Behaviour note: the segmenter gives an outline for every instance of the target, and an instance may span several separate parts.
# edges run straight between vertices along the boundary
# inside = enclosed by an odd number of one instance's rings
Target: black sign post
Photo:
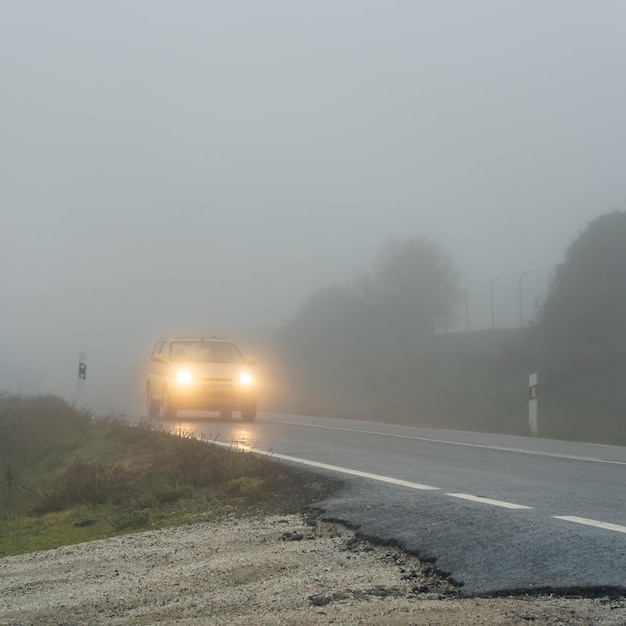
[[[84,395],[87,372],[87,361],[85,352],[79,352],[79,359],[78,374],[76,394],[74,405],[78,405],[83,399]]]

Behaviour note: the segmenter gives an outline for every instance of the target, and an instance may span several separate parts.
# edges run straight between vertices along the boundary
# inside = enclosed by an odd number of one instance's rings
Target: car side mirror
[[[159,363],[166,364],[167,362],[166,357],[162,354],[155,354],[154,356],[153,354],[152,360]]]
[[[254,357],[250,356],[245,358],[245,363],[248,365],[254,365],[257,363],[257,359]]]

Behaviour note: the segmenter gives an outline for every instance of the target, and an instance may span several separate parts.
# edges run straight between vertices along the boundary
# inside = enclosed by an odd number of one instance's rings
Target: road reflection
[[[194,437],[203,441],[212,442],[218,441],[222,444],[227,443],[239,451],[254,451],[258,443],[258,435],[252,425],[237,423],[236,419],[225,419],[216,414],[196,411],[180,412],[175,422],[171,423],[171,432],[176,435]]]
[[[232,436],[231,443],[236,450],[241,451],[253,451],[255,448],[257,443],[253,436],[252,432],[244,428],[242,428],[235,431]]]

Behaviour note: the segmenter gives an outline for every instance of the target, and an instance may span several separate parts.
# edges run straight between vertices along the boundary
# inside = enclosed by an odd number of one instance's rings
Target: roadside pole
[[[79,401],[82,402],[84,398],[85,388],[86,383],[87,363],[86,354],[83,352],[79,352],[79,357],[78,376],[76,394],[74,404],[78,407]]]
[[[538,400],[537,395],[538,377],[538,373],[534,373],[529,376],[529,428],[532,435],[537,437],[538,433]]]

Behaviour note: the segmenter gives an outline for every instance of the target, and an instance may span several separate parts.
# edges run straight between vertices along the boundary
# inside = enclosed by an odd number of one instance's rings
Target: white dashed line
[[[418,490],[439,490],[439,488],[435,487],[394,478],[360,471],[342,467],[326,464],[276,453],[254,449],[253,452],[257,454],[270,456],[272,458],[293,462],[317,468],[374,480],[386,483]],[[225,447],[237,447],[227,443],[215,441],[211,443]]]
[[[487,498],[475,496],[470,494],[456,493],[447,493],[445,495],[483,504],[487,504],[509,509],[531,509],[532,507]]]
[[[347,468],[267,451],[255,449],[250,449],[253,453],[261,455],[322,469],[377,481],[418,490],[427,490],[432,491],[439,490],[439,488],[427,485]],[[482,504],[490,505],[512,510],[531,510],[533,507],[462,493],[445,493],[446,496],[452,497]],[[573,516],[552,516],[557,519],[623,533],[626,533],[626,526],[617,525]],[[211,443],[224,447],[237,449],[237,442],[230,443],[213,441]]]
[[[608,523],[598,521],[574,516],[552,516],[556,519],[567,521],[613,531],[622,533],[626,533],[626,526],[624,526]]]

